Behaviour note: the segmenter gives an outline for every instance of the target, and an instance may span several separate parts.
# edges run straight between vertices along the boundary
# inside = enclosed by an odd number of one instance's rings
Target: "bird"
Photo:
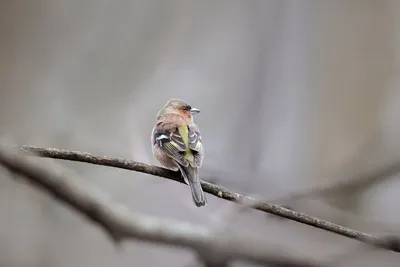
[[[200,182],[198,170],[201,168],[204,156],[204,151],[202,138],[198,127],[193,120],[193,116],[201,111],[193,107],[179,99],[171,99],[157,112],[156,124],[153,129],[151,135],[152,152],[161,165],[171,170],[175,171],[179,170],[185,182],[190,188],[194,204],[198,207],[206,206],[207,201]]]

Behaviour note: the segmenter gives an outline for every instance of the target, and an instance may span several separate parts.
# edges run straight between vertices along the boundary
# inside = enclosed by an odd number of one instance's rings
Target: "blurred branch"
[[[398,159],[398,154],[390,156],[389,158],[382,156],[388,154],[387,150],[382,148],[382,139],[381,132],[378,131],[373,133],[362,142],[360,144],[357,152],[354,157],[345,163],[340,169],[345,170],[347,174],[341,175],[341,179],[330,179],[333,183],[317,186],[298,192],[293,192],[288,194],[282,198],[273,201],[295,201],[301,198],[311,198],[314,196],[327,196],[345,192],[353,193],[363,187],[369,186],[387,179],[400,172],[400,162]],[[374,158],[374,161],[379,162],[378,164],[372,164],[368,163],[372,154]],[[360,166],[360,162],[367,163],[363,166]],[[384,153],[378,153],[383,149]]]
[[[381,238],[345,227],[314,217],[295,211],[275,205],[259,201],[253,198],[238,193],[232,192],[221,187],[207,182],[202,181],[202,186],[204,191],[220,198],[238,203],[243,204],[257,210],[273,214],[287,219],[295,221],[321,229],[350,238],[360,241],[364,243],[395,251],[400,253],[400,245],[398,246],[396,242],[390,242],[385,238]],[[94,155],[84,152],[63,150],[51,148],[41,148],[30,146],[23,146],[19,148],[26,152],[31,152],[39,156],[43,157],[67,160],[82,162],[119,168],[145,173],[165,178],[182,183],[184,182],[179,173],[159,167],[138,162],[130,161],[120,158],[107,157]]]
[[[163,220],[130,212],[127,208],[111,201],[87,185],[83,184],[81,180],[61,175],[41,164],[34,162],[26,156],[22,156],[0,148],[0,164],[13,173],[20,175],[32,184],[48,193],[61,202],[68,205],[91,221],[96,223],[106,231],[115,242],[120,242],[124,239],[134,239],[161,244],[165,244],[193,249],[199,253],[207,252],[226,260],[240,259],[275,266],[290,266],[294,267],[307,266],[321,266],[299,257],[293,257],[289,258],[284,254],[273,249],[264,243],[259,243],[239,237],[217,235],[203,227],[170,220]]]
[[[305,190],[302,192],[292,193],[287,195],[282,198],[276,199],[274,201],[291,201],[305,197],[309,198],[312,196],[334,194],[342,191],[353,192],[361,187],[369,184],[373,184],[380,181],[384,178],[388,178],[395,174],[400,172],[400,162],[393,162],[382,167],[378,169],[373,172],[363,175],[359,175],[354,177],[350,179],[346,179],[333,184],[320,186],[321,187],[315,187]]]

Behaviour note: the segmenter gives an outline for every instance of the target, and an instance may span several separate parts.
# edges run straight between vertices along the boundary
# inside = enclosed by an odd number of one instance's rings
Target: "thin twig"
[[[281,252],[264,243],[260,243],[240,237],[221,235],[216,235],[206,228],[186,223],[169,220],[164,220],[131,212],[125,207],[113,202],[88,185],[83,183],[83,179],[75,179],[60,174],[34,161],[28,157],[12,153],[0,147],[0,164],[12,172],[21,176],[35,186],[43,189],[57,200],[68,205],[76,211],[101,227],[111,236],[114,241],[120,242],[126,239],[133,239],[193,249],[199,253],[205,252],[212,252],[219,257],[229,260],[238,259],[275,266],[290,266],[294,267],[307,266],[322,266],[311,261],[298,256],[289,258]]]
[[[301,192],[293,193],[287,195],[282,198],[275,199],[274,201],[294,201],[305,197],[309,198],[313,196],[334,194],[335,193],[343,191],[350,192],[356,190],[364,185],[368,184],[372,184],[382,180],[384,178],[389,178],[395,174],[400,172],[400,162],[396,161],[386,165],[375,171],[370,173],[356,176],[351,179],[339,181],[333,185],[324,185],[314,188],[307,189]]]
[[[220,198],[249,206],[254,209],[272,214],[291,220],[321,229],[369,244],[375,246],[398,252],[400,252],[400,246],[395,242],[390,241],[386,238],[382,238],[358,231],[314,217],[289,209],[257,200],[254,198],[230,191],[219,186],[203,181],[202,186],[204,191]],[[38,156],[50,158],[59,159],[82,162],[125,169],[149,174],[165,178],[182,183],[184,182],[179,173],[159,167],[138,162],[131,161],[120,158],[99,156],[84,152],[76,151],[70,151],[52,148],[40,148],[32,146],[21,146],[20,151],[31,152]]]

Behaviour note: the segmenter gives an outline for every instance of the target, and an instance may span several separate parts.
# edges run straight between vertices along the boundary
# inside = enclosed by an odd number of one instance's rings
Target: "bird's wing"
[[[196,124],[192,123],[189,127],[189,135],[188,133],[189,139],[189,143],[190,149],[194,151],[194,159],[196,167],[201,167],[204,156],[204,151],[201,134]]]
[[[172,158],[177,162],[183,166],[188,167],[189,163],[184,156],[184,152],[186,151],[187,147],[184,140],[179,132],[178,128],[175,124],[171,123],[160,122],[154,127],[153,132],[152,141],[153,139],[153,146],[156,146],[164,152],[168,156]]]

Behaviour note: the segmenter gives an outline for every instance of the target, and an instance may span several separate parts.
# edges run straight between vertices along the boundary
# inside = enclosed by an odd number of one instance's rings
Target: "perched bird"
[[[154,155],[161,164],[167,168],[175,171],[179,170],[183,177],[185,182],[189,185],[194,203],[198,207],[205,206],[207,202],[200,181],[198,174],[198,170],[202,165],[202,161],[204,156],[204,152],[201,135],[197,126],[193,121],[193,115],[201,111],[178,99],[171,99],[165,105],[157,114],[157,120],[151,136],[152,150]]]

